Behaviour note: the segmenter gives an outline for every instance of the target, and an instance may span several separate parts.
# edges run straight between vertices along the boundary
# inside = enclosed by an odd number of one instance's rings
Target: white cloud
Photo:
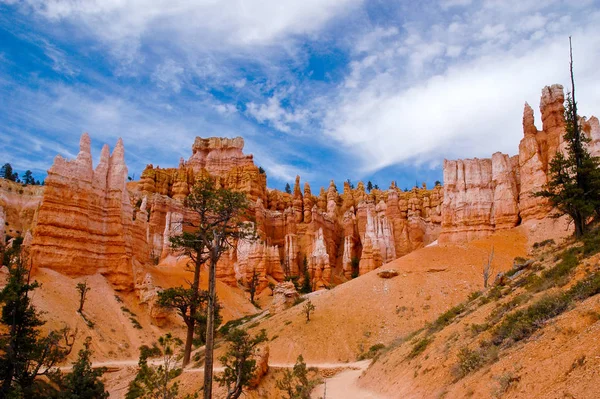
[[[251,102],[247,104],[247,114],[254,118],[260,123],[266,123],[271,125],[277,130],[288,133],[291,132],[291,125],[300,125],[306,122],[309,116],[308,111],[304,110],[294,111],[289,111],[282,107],[279,95],[275,95],[270,97],[265,104],[258,104]]]
[[[358,157],[363,171],[369,173],[397,163],[439,164],[443,158],[486,157],[497,151],[516,154],[522,134],[521,120],[524,101],[536,104],[544,85],[568,82],[568,27],[564,23],[564,15],[555,14],[547,21],[536,17],[539,8],[526,0],[518,9],[529,9],[536,28],[552,23],[557,29],[552,35],[534,32],[532,37],[523,34],[516,16],[503,9],[506,14],[490,16],[489,12],[497,13],[501,7],[500,3],[488,2],[489,10],[471,10],[464,18],[470,17],[471,25],[459,36],[439,35],[434,30],[409,33],[388,46],[398,49],[395,57],[386,58],[380,48],[353,61],[351,73],[327,108],[324,126],[326,134]],[[576,46],[576,73],[581,114],[600,113],[599,73],[596,67],[600,62],[600,30],[594,21],[597,16],[592,15],[578,23],[579,29],[574,34]],[[459,32],[460,22],[448,23],[445,31]],[[480,34],[481,42],[472,42],[476,33]],[[413,69],[399,68],[398,65],[412,65]],[[519,15],[525,21],[529,15]],[[512,17],[517,23],[507,23]]]
[[[440,2],[440,6],[444,9],[450,8],[453,7],[462,7],[470,5],[472,2],[472,0],[441,0]]]
[[[165,88],[169,88],[178,93],[181,91],[184,68],[172,59],[168,59],[158,66],[152,76],[152,80],[156,82],[159,87]]]
[[[303,34],[315,32],[333,18],[341,14],[346,14],[360,4],[363,0],[287,0],[283,2],[279,0],[233,0],[225,2],[210,0],[99,0],[82,1],[61,0],[24,0],[28,5],[39,14],[53,21],[70,20],[76,24],[82,24],[94,34],[106,41],[117,43],[132,42],[134,47],[148,35],[169,33],[168,40],[176,40],[195,47],[200,47],[217,49],[224,44],[235,46],[274,44],[288,35]]]

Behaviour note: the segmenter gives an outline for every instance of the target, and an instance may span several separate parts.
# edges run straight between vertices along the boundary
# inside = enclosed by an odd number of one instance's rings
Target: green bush
[[[542,298],[532,305],[525,309],[517,311],[505,317],[503,321],[494,331],[492,337],[492,343],[499,345],[507,341],[516,342],[527,338],[540,328],[542,327],[544,322],[557,316],[566,310],[570,303],[570,297],[564,293],[547,295]]]
[[[461,378],[472,372],[478,370],[487,362],[481,350],[472,350],[467,347],[463,347],[458,354],[458,361],[459,377]]]
[[[541,248],[548,245],[554,245],[555,243],[556,242],[552,239],[545,239],[547,240],[542,240],[544,241],[534,243],[533,246],[534,249]]]
[[[381,343],[374,345],[370,347],[368,351],[361,354],[357,357],[357,360],[373,359],[374,358],[379,354],[381,350],[385,348],[385,345]]]
[[[488,323],[494,325],[498,323],[502,318],[505,314],[530,300],[532,296],[529,294],[520,294],[508,302],[498,305],[490,314],[487,318]]]
[[[420,339],[415,342],[414,343],[413,347],[407,357],[409,359],[413,359],[423,353],[429,344],[433,341],[433,337],[425,337]]]
[[[431,333],[436,332],[441,330],[448,325],[458,316],[466,310],[466,306],[462,303],[451,308],[445,312],[440,315],[429,327],[428,331]]]

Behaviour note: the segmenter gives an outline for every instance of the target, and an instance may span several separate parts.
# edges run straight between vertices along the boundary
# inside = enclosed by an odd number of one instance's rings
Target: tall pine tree
[[[583,133],[580,123],[575,96],[575,85],[574,81],[571,39],[570,39],[570,61],[571,91],[567,96],[564,115],[565,125],[565,133],[563,137],[566,147],[566,155],[559,151],[551,161],[549,167],[550,177],[548,182],[540,192],[535,193],[536,196],[548,198],[550,202],[558,211],[557,216],[568,214],[574,224],[576,237],[580,237],[586,232],[590,218],[600,210],[600,158],[592,157],[587,149],[587,145],[591,140]]]
[[[8,255],[9,278],[6,285],[0,292],[0,301],[3,305],[0,322],[3,326],[0,338],[0,398],[29,398],[36,397],[36,378],[41,375],[48,375],[57,369],[54,366],[69,354],[73,346],[74,336],[69,334],[68,328],[58,331],[53,331],[43,337],[39,328],[45,324],[31,302],[30,292],[40,285],[36,282],[30,282],[30,270],[26,266],[26,256],[22,258],[20,253],[16,250]]]

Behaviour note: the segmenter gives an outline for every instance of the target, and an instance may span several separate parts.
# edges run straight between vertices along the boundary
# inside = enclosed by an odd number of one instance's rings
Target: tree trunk
[[[213,360],[214,342],[214,326],[216,279],[216,265],[218,260],[217,249],[213,249],[211,256],[209,272],[209,287],[207,311],[207,324],[206,337],[205,354],[204,377],[204,390],[203,399],[212,399]]]
[[[190,363],[193,340],[194,333],[195,329],[195,313],[197,312],[197,308],[193,304],[197,302],[199,290],[200,274],[202,264],[201,261],[201,255],[202,254],[198,253],[195,264],[194,271],[194,278],[192,284],[192,288],[194,297],[192,298],[192,306],[190,306],[190,323],[186,323],[187,327],[186,341],[184,347],[184,354],[182,362],[182,367],[186,367]]]
[[[195,323],[193,319],[189,323],[185,324],[187,325],[186,339],[184,347],[184,354],[182,362],[182,367],[186,367],[190,362],[193,339]]]

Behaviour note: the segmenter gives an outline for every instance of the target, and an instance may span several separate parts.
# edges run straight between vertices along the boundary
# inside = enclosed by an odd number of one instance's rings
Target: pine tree
[[[295,364],[292,370],[284,370],[282,379],[276,381],[277,388],[284,392],[288,396],[282,395],[282,399],[310,399],[312,390],[319,384],[318,380],[309,378],[307,366],[303,359],[302,355],[299,355]]]
[[[0,169],[0,177],[12,181],[18,181],[18,173],[14,172],[12,167],[10,163],[5,163]]]
[[[36,182],[32,174],[31,170],[28,170],[24,173],[23,178],[23,183],[27,185],[35,185],[36,183]]]
[[[566,155],[558,151],[550,163],[549,170],[549,180],[542,190],[533,195],[548,198],[550,202],[559,212],[555,216],[567,215],[572,219],[575,227],[575,237],[581,237],[588,228],[588,220],[600,210],[600,158],[592,157],[586,147],[590,140],[582,131],[577,110],[577,103],[575,99],[575,88],[573,71],[572,50],[571,45],[571,59],[570,64],[571,82],[572,88],[566,99],[564,116],[565,122],[565,133],[563,137],[566,144]]]
[[[198,286],[200,266],[207,262],[209,263],[209,272],[207,302],[207,317],[204,386],[204,399],[212,398],[212,393],[214,338],[217,306],[216,297],[216,266],[222,254],[233,246],[236,240],[254,238],[254,232],[249,229],[249,225],[244,219],[247,215],[249,204],[245,194],[224,188],[218,188],[214,180],[208,177],[204,177],[196,182],[191,194],[186,198],[185,205],[187,209],[195,214],[196,218],[184,223],[182,234],[171,238],[171,244],[173,248],[189,256],[194,262],[195,275],[192,285],[193,295],[199,292]],[[193,338],[188,325],[188,335],[184,352],[183,366],[189,363],[191,343],[188,347],[188,341]],[[196,306],[196,302],[192,300],[189,306]],[[195,310],[190,312],[195,315]]]
[[[99,379],[107,369],[101,368],[93,369],[91,361],[91,337],[87,337],[84,343],[84,348],[79,351],[78,357],[77,361],[73,363],[72,371],[63,378],[60,385],[60,390],[59,399],[99,399],[108,398],[109,394],[105,390],[104,383]]]
[[[256,367],[256,361],[252,358],[258,345],[268,340],[264,329],[259,334],[252,338],[245,330],[239,329],[234,329],[227,335],[226,339],[229,344],[229,349],[224,356],[219,359],[225,368],[223,374],[215,379],[222,386],[227,387],[227,399],[236,399],[240,397],[243,392],[243,388],[248,386],[254,375]]]
[[[74,337],[67,328],[57,331],[52,331],[43,337],[39,328],[45,324],[31,302],[29,293],[39,287],[39,283],[30,281],[30,270],[25,266],[26,256],[22,257],[20,252],[8,253],[8,259],[9,276],[7,284],[0,292],[0,301],[3,305],[0,323],[4,326],[0,338],[0,397],[7,398],[33,397],[38,387],[35,383],[38,376],[52,374],[55,370],[55,365],[66,358],[72,349],[74,341]]]
[[[289,183],[286,183],[285,190],[285,191],[287,194],[291,194],[292,192],[291,187]]]
[[[139,370],[134,380],[130,383],[128,391],[126,395],[126,399],[174,399],[178,397],[179,386],[177,382],[172,381],[181,374],[182,369],[177,367],[178,357],[178,351],[182,345],[182,341],[169,333],[160,337],[158,341],[158,345],[155,343],[152,348],[145,345],[140,347]],[[162,363],[155,367],[149,364],[148,359],[159,357],[162,359]]]
[[[373,190],[373,183],[369,180],[367,184],[367,189],[370,193],[371,190]]]

